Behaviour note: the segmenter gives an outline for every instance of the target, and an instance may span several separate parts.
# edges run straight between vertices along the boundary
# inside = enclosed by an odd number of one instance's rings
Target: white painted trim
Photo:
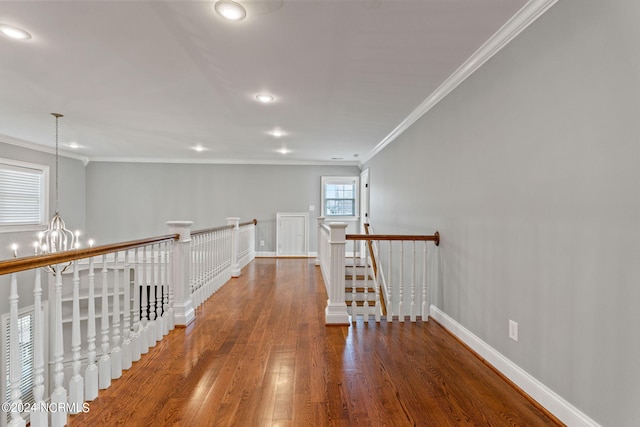
[[[55,147],[44,146],[42,145],[15,138],[0,134],[0,142],[19,147],[49,154],[55,154]],[[80,160],[84,162],[88,163],[89,161],[88,157],[84,156],[74,153],[69,152],[63,149],[59,149],[59,156]]]
[[[296,160],[250,159],[215,159],[165,158],[155,158],[107,157],[96,157],[89,160],[93,162],[111,162],[134,163],[148,163],[207,164],[255,165],[282,165],[305,166],[361,166],[361,162],[357,161],[318,161]]]
[[[257,251],[255,255],[256,258],[269,258],[276,257],[276,252],[270,251]]]
[[[559,0],[529,0],[519,11],[492,36],[415,109],[394,129],[361,160],[363,164],[367,162],[394,140],[458,86],[532,23],[555,4]]]
[[[546,386],[482,340],[437,307],[431,304],[430,309],[430,315],[439,323],[520,388],[532,398],[555,416],[561,421],[569,426],[599,427],[601,426]]]

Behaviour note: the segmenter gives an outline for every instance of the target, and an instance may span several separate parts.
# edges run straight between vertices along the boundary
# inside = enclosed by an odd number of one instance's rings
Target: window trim
[[[321,210],[322,216],[328,219],[353,220],[359,219],[359,212],[360,208],[359,204],[360,194],[359,182],[360,178],[359,176],[321,176]],[[355,215],[327,215],[325,208],[325,188],[327,184],[354,185],[355,196],[354,203],[354,211]]]
[[[2,225],[0,225],[0,233],[16,232],[35,231],[45,229],[48,223],[49,211],[49,173],[50,167],[46,165],[37,164],[10,159],[0,158],[0,168],[6,166],[10,168],[27,169],[34,170],[41,173],[40,210],[40,222],[37,224]]]

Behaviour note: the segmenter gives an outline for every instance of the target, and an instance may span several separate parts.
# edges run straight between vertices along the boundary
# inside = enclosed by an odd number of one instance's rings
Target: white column
[[[98,368],[96,364],[96,328],[95,305],[95,282],[94,257],[89,258],[89,269],[88,278],[89,284],[88,297],[87,344],[87,366],[85,372],[85,398],[89,401],[94,400],[98,395]]]
[[[64,380],[64,369],[63,362],[64,358],[63,337],[62,310],[62,265],[56,265],[55,268],[56,273],[55,277],[54,298],[54,326],[53,324],[54,334],[53,344],[54,350],[54,383],[53,390],[50,401],[56,408],[66,408],[67,398],[67,392],[64,388],[63,384]],[[51,413],[51,427],[64,427],[67,423],[67,409]]]
[[[111,363],[109,337],[109,321],[108,298],[108,272],[106,255],[102,255],[102,271],[101,306],[101,346],[102,354],[98,362],[99,389],[107,389],[111,384]]]
[[[19,343],[19,335],[18,322],[19,318],[18,311],[18,307],[19,297],[17,287],[17,274],[11,273],[11,285],[9,298],[10,304],[10,355],[9,355],[10,397],[11,405],[9,406],[11,415],[11,420],[8,426],[19,427],[24,427],[27,423],[22,417],[20,408],[22,407],[20,384],[21,376],[21,365]]]
[[[330,278],[329,295],[325,312],[325,321],[327,325],[347,325],[351,323],[351,319],[347,311],[347,307],[345,301],[345,257],[346,233],[347,223],[330,223],[329,226],[331,230],[329,241],[331,265],[329,275]]]
[[[112,338],[111,361],[111,378],[116,379],[120,378],[122,374],[122,354],[120,346],[121,341],[120,328],[120,296],[119,273],[119,269],[118,265],[119,259],[119,252],[114,252],[114,291],[112,307],[113,312],[112,317]]]
[[[322,235],[321,237],[322,230],[322,226],[325,222],[326,217],[322,216],[317,217],[317,256],[315,260],[315,264],[316,266],[320,266],[321,262],[321,247],[322,247],[321,243]]]
[[[45,338],[43,332],[43,321],[42,302],[41,269],[35,269],[34,304],[34,384],[33,394],[36,406],[30,414],[30,425],[33,427],[47,427],[48,423],[48,419],[47,412],[43,410],[45,388],[44,385],[44,344]]]
[[[170,286],[174,289],[173,296],[174,324],[177,326],[186,326],[194,320],[195,316],[192,299],[189,290],[190,248],[190,240],[191,242],[190,232],[193,221],[170,221],[166,223],[169,227],[171,233],[180,234],[179,240],[172,245],[171,268],[171,281]]]
[[[123,290],[124,294],[123,303],[123,340],[121,349],[122,353],[122,368],[126,370],[132,367],[131,340],[131,296],[130,292],[131,288],[131,271],[129,257],[129,251],[127,250],[124,255],[123,278]]]
[[[227,225],[233,225],[234,227],[232,231],[231,246],[232,251],[231,254],[232,258],[231,267],[231,273],[232,277],[239,277],[241,273],[238,256],[239,244],[239,224],[240,218],[236,217],[227,217]]]
[[[73,285],[72,320],[72,340],[71,345],[73,362],[72,363],[72,376],[69,383],[69,391],[68,402],[74,405],[70,408],[70,413],[75,414],[79,413],[84,401],[84,383],[82,375],[80,374],[81,366],[81,358],[80,354],[81,346],[80,317],[80,306],[79,295],[80,283],[78,262],[73,260]]]

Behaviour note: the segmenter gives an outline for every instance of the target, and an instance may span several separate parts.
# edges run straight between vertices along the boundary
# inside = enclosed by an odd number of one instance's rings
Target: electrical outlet
[[[518,340],[518,323],[512,320],[509,320],[509,338],[517,342]]]
[[[265,244],[264,240],[260,240],[260,246],[264,246]]]

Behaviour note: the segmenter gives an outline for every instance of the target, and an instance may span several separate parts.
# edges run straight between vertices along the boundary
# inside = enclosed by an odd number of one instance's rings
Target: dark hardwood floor
[[[559,425],[434,322],[411,324],[360,322],[350,327],[324,326],[324,308],[327,298],[319,268],[307,259],[257,259],[242,271],[242,276],[229,282],[196,311],[196,320],[186,328],[175,330],[91,403],[88,413],[70,417],[70,426],[412,426],[526,426]]]

